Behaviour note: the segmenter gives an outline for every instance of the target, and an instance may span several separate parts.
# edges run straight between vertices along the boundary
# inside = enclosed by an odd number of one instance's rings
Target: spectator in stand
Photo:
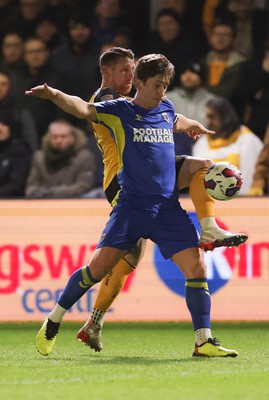
[[[223,0],[204,0],[202,8],[202,11],[201,16],[203,29],[208,39],[209,40],[215,18],[216,9],[217,9],[219,5],[223,3]],[[225,11],[226,9],[226,3],[225,5]],[[225,4],[226,2],[226,0],[225,0]]]
[[[204,53],[203,45],[202,47],[197,43],[197,39],[186,38],[181,35],[181,22],[180,15],[172,9],[161,9],[156,16],[156,31],[152,33],[151,37],[149,40],[148,47],[151,52],[163,54],[175,65],[176,71],[176,76],[180,73],[182,65],[187,59],[200,58]],[[171,86],[172,88],[175,84],[175,80]]]
[[[24,47],[23,40],[20,34],[16,32],[10,32],[3,36],[2,47],[2,55],[0,63],[0,68],[4,68],[14,75],[16,75],[20,69],[24,66],[23,56],[24,52]]]
[[[46,45],[50,52],[52,52],[56,49],[63,45],[66,41],[66,37],[64,35],[60,30],[56,22],[54,17],[49,13],[44,12],[38,17],[36,26],[35,31],[35,35],[39,38],[46,43]]]
[[[81,197],[92,189],[95,184],[95,178],[96,166],[94,156],[86,147],[86,136],[82,131],[72,125],[66,120],[56,120],[50,123],[47,134],[43,138],[42,148],[34,154],[32,166],[27,182],[25,194],[29,198],[72,198]]]
[[[215,96],[204,87],[204,81],[205,79],[203,67],[198,61],[187,62],[179,75],[179,86],[177,86],[172,90],[167,92],[167,98],[173,102],[176,112],[181,113],[187,117],[193,119],[197,119],[200,123],[205,124],[205,105],[208,100]],[[191,155],[192,151],[193,141],[187,134],[182,133],[179,139],[178,135],[174,135],[176,154],[184,154]]]
[[[19,72],[16,78],[14,88],[16,103],[15,105],[17,110],[22,110],[27,109],[31,114],[35,122],[38,138],[38,147],[40,146],[42,137],[46,131],[50,120],[52,120],[64,116],[55,106],[45,105],[39,99],[31,98],[27,98],[24,95],[24,91],[36,84],[40,84],[42,82],[51,82],[60,86],[63,87],[63,80],[60,73],[54,69],[50,62],[50,54],[44,42],[37,38],[33,37],[26,40],[24,46],[24,56],[25,66],[22,71]]]
[[[245,196],[250,188],[253,177],[255,166],[263,145],[262,141],[251,131],[245,126],[241,124],[239,117],[231,103],[226,98],[216,97],[207,102],[206,107],[206,128],[215,130],[216,134],[211,137],[204,135],[197,140],[193,147],[193,157],[207,157],[212,159],[216,162],[223,161],[229,162],[235,165],[241,170],[244,180],[240,194]]]
[[[210,92],[216,95],[225,97],[233,103],[238,88],[242,71],[242,66],[245,58],[237,52],[233,50],[235,35],[235,26],[226,20],[219,20],[215,22],[210,35],[210,49],[206,55],[201,61],[206,71],[206,80],[205,85]]]
[[[20,15],[17,24],[17,29],[22,35],[24,39],[31,37],[35,34],[35,30],[38,19],[41,14],[45,9],[46,4],[45,0],[19,0],[19,7]]]
[[[137,56],[143,55],[150,50],[146,48],[146,42],[145,38],[149,37],[150,29],[150,0],[129,0],[127,1],[121,0],[121,7],[123,10],[125,21],[123,22],[124,28],[128,28],[132,34],[131,38],[132,40],[132,45],[128,47],[131,48]]]
[[[206,46],[206,37],[203,29],[201,16],[202,12],[203,2],[200,0],[194,0],[190,1],[184,0],[160,0],[159,3],[158,12],[162,9],[171,9],[178,13],[180,17],[181,23],[181,36],[187,38],[191,37],[195,37],[198,41],[200,45]],[[156,4],[156,0],[152,0],[153,3]]]
[[[205,72],[202,65],[199,61],[196,60],[185,63],[179,76],[178,86],[177,86],[172,90],[167,92],[168,99],[172,101],[175,107],[176,112],[179,112],[192,119],[196,119],[203,124],[205,123],[205,105],[207,101],[215,96],[204,87],[205,77]]]
[[[111,47],[120,47],[128,49],[134,48],[132,37],[132,33],[130,29],[126,28],[119,28],[115,33],[114,37],[113,38],[113,46]],[[101,51],[104,52],[104,48],[102,46],[100,52],[101,54]]]
[[[11,117],[7,115],[3,116],[0,116],[0,198],[10,198],[23,197],[27,177],[29,173],[31,162],[31,152],[29,147],[20,136],[19,127],[14,124]]]
[[[227,8],[235,18],[236,28],[236,34],[234,46],[234,49],[247,58],[256,57],[262,50],[267,36],[269,32],[268,22],[269,16],[268,11],[259,9],[257,9],[255,0],[228,0]]]
[[[28,109],[16,109],[15,104],[14,95],[12,87],[13,82],[11,76],[10,72],[0,69],[0,118],[9,115],[12,120],[13,124],[21,127],[21,135],[28,144],[32,151],[36,150],[38,145],[38,141],[35,123],[31,114]]]
[[[255,57],[243,64],[241,79],[236,98],[236,106],[239,111],[241,117],[246,125],[258,135],[263,140],[267,125],[269,122],[269,38],[264,45],[264,51],[261,57]]]
[[[264,138],[263,147],[260,154],[257,162],[255,168],[252,184],[248,195],[255,196],[269,195],[269,125],[268,123]]]
[[[5,34],[10,31],[12,31],[17,28],[16,27],[18,21],[19,15],[19,9],[18,2],[13,0],[1,0],[0,3],[0,42],[2,42],[2,40]]]
[[[100,81],[100,77],[96,72],[98,69],[98,64],[99,50],[92,37],[92,31],[87,18],[81,15],[76,15],[69,22],[69,38],[67,43],[53,54],[52,61],[55,68],[61,75],[65,82],[66,92],[72,95],[78,96],[85,100],[89,100],[90,95],[99,85]]]
[[[128,27],[124,13],[122,12],[121,1],[119,0],[97,0],[96,5],[94,10],[94,14],[91,20],[92,34],[93,39],[97,44],[99,48],[104,44],[108,43],[112,43],[115,35],[118,29],[124,27]]]
[[[218,18],[232,18],[234,21],[236,29],[236,33],[234,43],[234,50],[239,53],[247,59],[257,56],[262,50],[265,40],[269,33],[268,20],[269,17],[268,10],[262,9],[258,9],[255,0],[206,0],[204,7],[204,17],[211,15],[206,23],[208,23],[206,28],[208,33],[210,30],[210,25],[212,26],[215,19]],[[211,4],[211,12],[208,13]],[[215,3],[213,7],[211,3]]]
[[[46,10],[49,14],[54,20],[59,30],[65,34],[63,35],[66,35],[68,31],[68,21],[74,10],[72,9],[71,8],[71,1],[55,0],[46,0]],[[80,6],[80,1],[78,0],[76,2],[77,6],[77,10]],[[90,3],[92,2],[87,2]]]

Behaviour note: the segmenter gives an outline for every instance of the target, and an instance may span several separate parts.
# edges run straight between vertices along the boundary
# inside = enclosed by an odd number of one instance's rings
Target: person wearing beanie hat
[[[177,78],[177,86],[172,90],[167,92],[167,98],[172,101],[175,107],[176,111],[182,113],[190,118],[196,118],[200,123],[205,123],[205,105],[208,100],[215,96],[204,87],[204,70],[201,64],[197,61],[191,61],[182,66]]]
[[[190,118],[195,118],[204,125],[205,121],[205,103],[214,96],[203,86],[204,78],[204,70],[201,64],[197,61],[189,61],[183,65],[177,79],[177,85],[171,90],[167,92],[167,98],[173,102],[176,112],[182,113]],[[177,154],[184,154],[191,155],[192,153],[193,140],[186,134],[182,134],[180,138],[175,134],[175,148]]]
[[[202,65],[199,61],[192,61],[187,63],[186,63],[184,67],[182,68],[181,73],[181,74],[187,71],[189,71],[199,76],[201,80],[201,83],[203,83],[205,79],[205,73],[204,69]]]

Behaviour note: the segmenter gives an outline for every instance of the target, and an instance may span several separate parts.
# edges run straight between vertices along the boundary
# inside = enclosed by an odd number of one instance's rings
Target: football
[[[234,165],[230,163],[226,162],[218,162],[209,168],[204,178],[204,186],[207,191],[212,198],[223,201],[232,199],[238,195],[240,191],[243,181],[242,174],[240,170]]]

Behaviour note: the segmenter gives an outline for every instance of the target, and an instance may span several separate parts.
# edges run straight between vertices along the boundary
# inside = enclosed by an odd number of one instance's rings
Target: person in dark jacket
[[[31,151],[29,145],[19,136],[19,126],[15,124],[9,116],[1,116],[0,121],[0,198],[10,198],[23,197],[26,181],[30,170],[31,160]]]
[[[32,87],[33,84],[39,84],[43,82],[50,82],[63,88],[64,84],[64,79],[59,72],[57,72],[51,64],[50,60],[51,54],[47,47],[45,42],[40,39],[35,37],[31,37],[24,42],[24,57],[25,65],[23,69],[18,73],[14,82],[14,92],[16,101],[15,104],[16,110],[27,110],[31,115],[34,120],[37,133],[38,145],[38,149],[41,145],[43,136],[47,130],[49,122],[54,119],[61,118],[63,117],[63,113],[59,112],[55,106],[48,106],[44,107],[42,103],[36,99],[25,99],[24,93],[25,89]]]
[[[95,181],[96,165],[94,155],[86,148],[86,137],[83,131],[75,127],[66,120],[54,120],[49,125],[48,130],[43,139],[42,148],[34,153],[33,160],[30,173],[27,181],[25,193],[27,198],[72,198],[80,197],[84,195],[94,188]]]

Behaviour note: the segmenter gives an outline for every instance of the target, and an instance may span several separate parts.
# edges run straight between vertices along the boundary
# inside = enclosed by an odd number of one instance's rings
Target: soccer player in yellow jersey
[[[200,222],[202,232],[199,245],[206,250],[221,246],[236,246],[246,241],[248,236],[241,234],[234,234],[220,229],[216,223],[214,209],[214,201],[207,193],[203,185],[203,178],[208,168],[213,164],[213,160],[181,156],[176,159],[177,182],[179,189],[190,187],[190,194]],[[105,314],[125,283],[127,277],[137,265],[143,254],[146,239],[140,239],[134,249],[124,256],[108,275],[103,279],[95,302],[92,314],[87,323],[87,344],[96,351],[102,351],[101,332]],[[106,100],[112,100],[126,95],[131,91],[132,87],[134,68],[134,53],[130,50],[119,48],[111,48],[100,57],[100,69],[102,76],[102,85],[93,95],[90,102],[98,102]],[[118,167],[118,156],[115,142],[109,131],[104,125],[92,122],[98,145],[103,155],[104,169],[104,191],[109,202],[112,202],[120,188],[117,178]],[[59,325],[62,319],[53,312],[49,315],[49,320]],[[39,338],[44,332],[44,327],[37,336],[37,347]],[[54,346],[49,346],[50,348],[44,355],[49,354]],[[53,344],[49,338],[48,343]],[[53,330],[53,326],[51,326],[53,338]]]

